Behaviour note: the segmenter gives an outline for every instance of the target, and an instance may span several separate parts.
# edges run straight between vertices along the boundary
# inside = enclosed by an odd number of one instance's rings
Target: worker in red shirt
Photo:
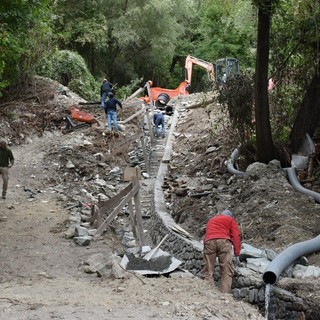
[[[216,258],[218,258],[220,267],[220,288],[223,293],[231,293],[232,280],[234,272],[233,260],[233,251],[239,264],[239,257],[241,246],[240,230],[236,221],[234,220],[232,212],[228,210],[224,210],[222,213],[210,219],[207,224],[204,242],[204,258],[203,277],[212,284],[214,284],[214,273]]]

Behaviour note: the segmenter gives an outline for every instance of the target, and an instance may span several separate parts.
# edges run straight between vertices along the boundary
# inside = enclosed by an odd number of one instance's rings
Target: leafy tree
[[[270,29],[272,13],[276,0],[257,0],[256,4],[258,8],[258,23],[257,46],[256,68],[255,83],[255,110],[257,149],[257,159],[262,162],[267,163],[276,157],[274,144],[272,137],[269,113],[268,86],[269,49],[270,37]]]
[[[233,0],[204,0],[201,9],[199,23],[200,23],[199,32],[200,36],[197,40],[198,43],[196,51],[196,55],[206,60],[214,62],[217,59],[225,57],[237,57],[247,67],[251,67],[254,62],[254,56],[252,53],[256,43],[255,34],[255,15],[250,1],[242,0],[235,1]]]
[[[49,57],[45,58],[42,65],[39,67],[38,72],[40,75],[45,76],[57,81],[63,85],[69,87],[73,91],[88,100],[95,100],[99,99],[99,94],[100,92],[96,89],[99,87],[99,83],[97,83],[89,71],[86,64],[84,60],[78,53],[65,50],[60,50],[62,51],[57,51]]]
[[[175,51],[176,41],[184,35],[185,26],[194,12],[194,0],[165,0],[161,1],[153,0],[118,0],[114,1],[106,0],[87,0],[81,1],[61,0],[57,2],[56,12],[58,17],[56,27],[61,45],[65,48],[77,51],[84,57],[96,78],[107,76],[112,82],[121,85],[129,83],[132,79],[143,78],[147,80],[151,79],[155,84],[167,82],[169,68]]]
[[[50,46],[52,38],[51,27],[51,0],[4,0],[0,2],[0,96],[3,91],[2,90],[5,86],[26,82],[34,74],[36,65]]]
[[[312,137],[319,123],[320,118],[319,91],[319,46],[320,35],[319,31],[320,23],[320,5],[318,1],[313,1],[283,0],[276,16],[275,34],[273,44],[272,61],[278,89],[275,93],[275,100],[274,104],[280,114],[284,114],[288,117],[282,121],[282,127],[292,128],[290,135],[290,146],[293,152],[297,152],[307,132]]]
[[[253,118],[253,113],[254,109],[253,102],[253,86],[254,86],[252,74],[246,74],[244,73],[227,79],[226,83],[222,86],[217,86],[218,93],[218,101],[222,107],[227,109],[230,119],[232,125],[235,130],[235,140],[243,147],[243,151],[247,147],[251,147],[253,129],[254,125]]]

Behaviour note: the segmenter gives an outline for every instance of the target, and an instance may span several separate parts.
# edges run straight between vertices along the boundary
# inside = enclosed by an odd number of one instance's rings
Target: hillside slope
[[[10,172],[10,185],[7,199],[1,202],[0,224],[1,240],[1,270],[0,277],[3,289],[0,295],[0,319],[152,319],[261,319],[256,308],[210,287],[199,278],[140,278],[128,273],[126,279],[101,278],[84,272],[84,266],[87,259],[97,252],[121,252],[115,235],[108,229],[101,241],[92,242],[89,247],[81,247],[64,237],[70,215],[70,208],[77,202],[89,202],[98,195],[98,188],[92,183],[117,167],[124,168],[130,162],[130,148],[125,147],[114,156],[111,151],[125,141],[125,137],[138,131],[141,123],[134,121],[127,125],[125,134],[112,134],[105,129],[105,115],[98,105],[81,105],[81,109],[94,115],[100,125],[63,134],[62,129],[65,125],[63,119],[69,112],[70,105],[79,105],[82,100],[66,88],[52,81],[37,77],[34,86],[22,97],[12,97],[12,103],[0,102],[0,134],[8,140],[17,162]],[[241,227],[243,241],[255,247],[272,249],[279,252],[291,244],[313,238],[319,234],[319,206],[313,200],[294,191],[283,172],[277,168],[269,168],[262,177],[237,179],[228,172],[225,163],[236,145],[233,131],[218,105],[213,103],[194,109],[186,108],[181,114],[174,134],[173,153],[170,165],[171,179],[187,189],[186,196],[167,191],[167,198],[174,219],[199,240],[203,238],[205,224],[209,218],[224,208],[232,209]],[[281,281],[279,285],[308,300],[311,306],[316,306],[320,303],[318,279]],[[203,94],[194,94],[185,99],[192,105],[205,98]],[[139,106],[123,109],[119,117],[123,119],[137,111]],[[123,186],[120,180],[114,179],[108,182],[115,192]],[[317,253],[309,257],[309,263],[320,266],[320,258]],[[70,170],[66,167],[71,162],[78,170]]]

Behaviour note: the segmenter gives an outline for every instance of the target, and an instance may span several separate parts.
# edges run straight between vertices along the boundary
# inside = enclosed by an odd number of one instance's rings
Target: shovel
[[[154,249],[150,250],[144,257],[145,260],[149,261],[154,255],[160,247],[161,245],[165,240],[168,236],[168,234],[167,234]]]

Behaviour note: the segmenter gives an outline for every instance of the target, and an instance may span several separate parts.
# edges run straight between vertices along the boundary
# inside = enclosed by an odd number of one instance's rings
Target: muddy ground
[[[98,105],[81,105],[81,110],[91,112],[99,121],[99,125],[65,134],[61,131],[66,123],[61,119],[68,114],[70,106],[85,102],[65,88],[55,82],[38,79],[23,96],[11,96],[12,103],[3,100],[0,104],[1,121],[0,132],[9,142],[16,159],[15,165],[10,171],[10,185],[7,199],[1,201],[0,225],[1,235],[1,270],[0,319],[222,319],[260,319],[256,308],[207,286],[205,282],[198,278],[137,277],[131,274],[125,279],[100,278],[95,274],[88,274],[83,271],[86,260],[95,253],[119,250],[119,245],[112,231],[104,233],[103,238],[85,247],[80,247],[64,236],[69,216],[69,207],[78,201],[91,201],[90,194],[96,196],[100,191],[89,182],[98,176],[102,176],[117,166],[124,167],[128,162],[128,147],[115,155],[111,151],[124,140],[127,135],[138,132],[141,122],[135,120],[126,126],[125,133],[114,135],[104,129],[105,117]],[[172,214],[181,225],[199,239],[203,236],[205,223],[213,214],[226,207],[233,210],[242,230],[243,241],[257,247],[266,247],[279,251],[292,243],[306,240],[318,235],[319,207],[314,201],[295,192],[286,181],[286,177],[277,171],[268,173],[264,179],[236,179],[227,172],[225,163],[236,144],[225,118],[215,103],[202,108],[186,110],[179,120],[175,138],[171,172],[174,178],[185,182],[190,193],[207,191],[204,185],[217,183],[212,194],[202,197],[168,195],[172,204]],[[317,281],[299,281],[283,282],[282,287],[289,287],[301,296],[319,303]],[[124,109],[120,117],[125,118],[139,109],[139,104]],[[70,159],[79,169],[71,172],[65,168]],[[319,254],[309,257],[311,263],[320,266]],[[121,188],[121,180],[109,180],[115,189]],[[208,148],[215,146],[217,151],[206,153]],[[97,164],[98,153],[104,154]]]

